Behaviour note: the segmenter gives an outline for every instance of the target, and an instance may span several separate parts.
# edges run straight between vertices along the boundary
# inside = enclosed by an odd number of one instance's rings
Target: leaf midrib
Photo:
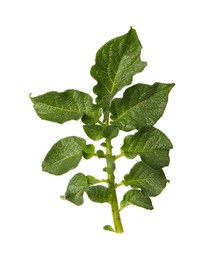
[[[115,74],[114,80],[112,81],[112,85],[111,92],[109,91],[110,94],[113,94],[113,91],[115,87],[116,83],[117,76],[119,73],[120,68],[122,63],[123,58],[125,54],[125,52],[127,48],[128,44],[131,34],[131,33],[126,37],[126,41],[124,46],[123,53],[120,60],[117,70]],[[108,73],[108,76],[110,79],[109,75]]]
[[[57,164],[63,161],[67,160],[72,157],[79,155],[81,155],[82,151],[80,151],[80,152],[75,154],[71,156],[67,156],[62,159],[59,160],[52,163],[49,164],[52,165],[52,166]],[[45,161],[44,162],[47,164]]]
[[[42,105],[54,108],[58,110],[72,113],[84,114],[84,112],[69,110],[65,109],[67,108],[62,108],[55,106],[54,106],[47,104],[39,102],[33,105],[35,106]]]

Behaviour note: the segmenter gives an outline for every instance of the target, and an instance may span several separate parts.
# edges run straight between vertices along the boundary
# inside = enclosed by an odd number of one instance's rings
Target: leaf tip
[[[33,102],[32,91],[29,95],[30,100]]]
[[[143,65],[143,69],[144,68],[149,64],[145,61],[142,61]]]

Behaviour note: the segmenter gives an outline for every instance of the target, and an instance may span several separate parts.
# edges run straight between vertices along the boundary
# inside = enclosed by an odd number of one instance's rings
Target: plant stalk
[[[118,203],[116,191],[115,178],[114,174],[115,168],[115,164],[114,159],[112,155],[112,149],[111,140],[107,140],[106,138],[106,162],[107,166],[108,182],[109,188],[111,191],[111,206],[113,219],[115,230],[116,233],[120,233],[119,234],[124,232],[123,230],[123,226],[122,226]]]

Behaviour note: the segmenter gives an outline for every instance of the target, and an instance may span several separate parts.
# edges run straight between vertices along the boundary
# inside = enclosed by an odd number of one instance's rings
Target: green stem
[[[115,176],[114,177],[115,164],[114,159],[112,155],[112,149],[111,140],[106,139],[106,162],[107,166],[108,182],[109,189],[111,190],[111,205],[113,220],[116,233],[123,233],[123,229],[120,216],[119,208],[116,191]]]
[[[114,160],[116,160],[124,156],[124,154],[122,152],[121,154],[114,156]]]
[[[115,187],[117,188],[125,184],[121,183],[123,182],[116,184]]]

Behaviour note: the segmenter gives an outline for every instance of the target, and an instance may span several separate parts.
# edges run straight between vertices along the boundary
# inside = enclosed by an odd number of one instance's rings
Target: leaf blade
[[[91,76],[97,80],[97,84],[94,88],[94,92],[99,98],[104,100],[105,106],[107,102],[112,97],[120,90],[125,86],[131,84],[133,76],[137,73],[142,71],[148,63],[141,61],[140,57],[142,46],[138,38],[136,31],[131,27],[127,34],[115,38],[111,40],[102,46],[96,54],[95,65],[92,66],[91,71]]]
[[[68,187],[67,185],[67,190],[66,190],[64,198],[69,201],[78,206],[82,205],[84,201],[83,196],[83,194],[85,190],[88,186],[87,177],[82,173],[78,173],[74,175],[69,182]]]
[[[83,149],[82,153],[83,157],[87,160],[92,158],[95,154],[95,146],[93,144],[90,144],[86,145]]]
[[[63,138],[58,141],[58,142],[54,144],[45,157],[42,163],[42,170],[55,175],[61,175],[77,167],[82,158],[82,153],[83,149],[86,145],[86,143],[85,139],[78,137],[74,136],[70,136],[70,137]]]
[[[86,192],[88,196],[91,201],[101,203],[110,202],[110,198],[111,194],[110,190],[104,186],[100,185],[95,185],[97,186],[92,186],[87,188]]]
[[[113,121],[112,123],[118,126],[120,130],[126,131],[130,131],[136,129],[142,129],[140,128],[151,126],[155,124],[163,114],[166,107],[168,101],[168,97],[169,93],[174,86],[174,84],[166,84],[158,82],[152,85],[141,84],[137,84],[127,89],[124,93],[122,98],[117,98],[112,101],[111,110],[112,115],[111,118]]]
[[[115,232],[114,228],[110,225],[105,225],[103,228],[104,230],[112,232]]]
[[[83,128],[85,132],[89,138],[95,141],[99,141],[100,140],[104,137],[103,134],[103,130],[104,128],[102,126],[98,125],[84,125]]]
[[[92,98],[89,94],[76,90],[71,89],[63,92],[59,92],[53,91],[45,93],[45,94],[34,97],[29,96],[34,106],[34,110],[41,119],[62,124],[67,121],[74,120],[78,120],[81,118],[86,121],[93,122],[97,122],[101,114],[100,110],[97,106],[93,104]]]
[[[106,139],[111,140],[114,138],[118,136],[119,132],[119,131],[118,127],[117,127],[113,125],[109,125],[105,127],[103,133],[103,135]]]
[[[144,163],[155,169],[160,169],[164,167],[169,165],[169,150],[173,148],[172,144],[168,137],[162,132],[156,128],[152,127],[148,128],[150,129],[143,129],[135,134],[134,135],[130,135],[125,137],[123,147],[122,145],[121,150],[127,158],[132,159],[139,155]]]
[[[149,197],[143,195],[141,191],[132,189],[128,191],[124,194],[123,199],[120,203],[120,206],[121,210],[126,207],[130,205],[134,205],[140,207],[151,210],[153,209],[152,203]]]
[[[165,176],[164,172],[161,170],[157,170],[153,169],[142,162],[137,162],[132,168],[128,174],[124,176],[124,182],[123,180],[124,185],[128,185],[136,189],[141,189],[142,193],[145,195],[150,197],[159,195],[166,186],[166,185],[168,181]]]

